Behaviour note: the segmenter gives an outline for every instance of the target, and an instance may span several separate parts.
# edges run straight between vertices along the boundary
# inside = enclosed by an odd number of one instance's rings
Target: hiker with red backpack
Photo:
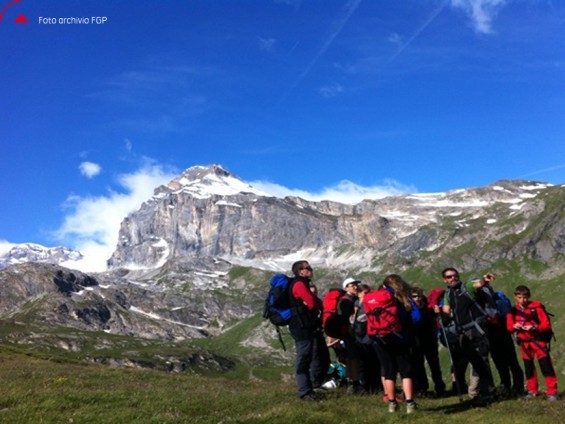
[[[543,305],[539,302],[530,300],[531,293],[528,287],[521,285],[515,288],[514,295],[516,304],[507,315],[507,330],[516,334],[517,343],[523,359],[528,392],[526,399],[534,398],[540,394],[534,361],[537,358],[541,371],[546,383],[546,394],[549,401],[556,401],[558,397],[557,378],[549,350],[549,343],[553,335],[550,319]]]
[[[351,394],[357,394],[362,395],[367,393],[361,383],[361,352],[354,335],[353,326],[356,312],[355,305],[358,299],[357,295],[359,280],[350,277],[343,280],[342,287],[345,293],[339,300],[337,304],[337,312],[338,320],[341,324],[340,329],[340,339],[343,341],[345,349],[348,384],[347,392]]]
[[[391,274],[386,277],[381,289],[365,294],[363,302],[368,319],[367,331],[368,335],[373,338],[381,365],[381,374],[384,379],[384,390],[388,400],[388,412],[393,413],[398,410],[398,404],[396,399],[395,386],[397,374],[400,374],[402,385],[407,407],[406,412],[410,414],[416,411],[417,405],[413,398],[413,387],[410,354],[410,327],[411,323],[410,312],[411,305],[409,301],[410,287],[399,275]]]
[[[353,322],[353,331],[356,342],[360,352],[361,360],[361,384],[368,393],[375,393],[383,390],[383,386],[380,371],[380,363],[375,349],[374,342],[367,334],[367,317],[363,303],[364,296],[372,290],[368,284],[358,284],[358,299],[355,305],[356,310]]]

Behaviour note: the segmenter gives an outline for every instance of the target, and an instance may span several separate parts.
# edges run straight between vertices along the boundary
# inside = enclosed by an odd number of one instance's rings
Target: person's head
[[[446,268],[442,271],[442,276],[444,283],[449,284],[451,284],[459,282],[460,280],[459,272],[454,268],[450,267]]]
[[[369,292],[370,292],[371,289],[369,285],[361,283],[361,284],[358,285],[357,290],[357,294],[360,300],[362,300],[365,294]]]
[[[383,282],[383,286],[386,288],[390,288],[394,293],[395,296],[408,310],[411,306],[408,298],[410,295],[410,285],[399,275],[395,274],[391,274],[386,276]]]
[[[521,306],[525,306],[530,302],[530,298],[531,294],[529,289],[527,286],[523,285],[518,285],[514,291],[514,297],[517,304]]]
[[[292,266],[292,273],[293,273],[295,277],[301,277],[309,279],[311,279],[313,275],[313,270],[312,268],[306,260],[296,261]]]
[[[424,298],[423,291],[421,288],[417,287],[412,287],[411,292],[411,297],[414,302],[419,306],[424,303]]]
[[[342,288],[346,291],[347,294],[352,295],[356,295],[358,290],[358,286],[360,282],[360,281],[350,277],[344,280],[342,284]]]
[[[391,289],[395,292],[404,292],[409,293],[409,285],[403,279],[400,275],[395,274],[391,274],[386,276],[383,282],[383,286]]]

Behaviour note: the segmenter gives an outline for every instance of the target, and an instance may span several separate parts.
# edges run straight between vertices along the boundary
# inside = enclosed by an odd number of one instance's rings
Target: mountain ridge
[[[122,222],[119,241],[108,271],[100,273],[84,273],[53,263],[17,263],[0,270],[0,318],[14,327],[14,331],[2,337],[3,342],[76,352],[96,346],[92,357],[105,357],[104,350],[129,344],[123,337],[150,343],[161,341],[173,343],[214,338],[239,329],[240,322],[249,331],[235,342],[254,362],[261,356],[289,361],[289,354],[276,348],[276,336],[272,327],[260,322],[259,314],[269,278],[273,272],[288,272],[293,261],[307,258],[316,268],[316,283],[322,293],[347,276],[355,275],[372,285],[379,284],[386,273],[400,273],[408,280],[430,288],[444,266],[453,266],[470,277],[488,269],[496,272],[505,289],[518,282],[537,285],[547,281],[559,281],[565,274],[565,213],[563,207],[565,187],[530,181],[500,181],[487,186],[441,193],[409,194],[348,204],[331,201],[314,202],[297,197],[278,198],[255,192],[220,166],[189,169],[167,184],[157,188],[152,196]]]

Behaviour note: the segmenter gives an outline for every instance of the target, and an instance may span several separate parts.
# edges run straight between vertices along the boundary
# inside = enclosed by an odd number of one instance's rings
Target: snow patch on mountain
[[[0,254],[0,270],[12,265],[30,262],[48,263],[58,265],[75,263],[83,259],[82,253],[68,248],[59,246],[55,247],[47,247],[33,243],[24,243],[22,244],[15,244],[8,250]]]
[[[198,166],[192,167],[188,169],[179,177],[166,184],[166,188],[174,194],[185,193],[189,194],[196,198],[201,199],[209,198],[214,195],[223,196],[231,196],[245,193],[259,196],[272,197],[271,195],[252,186],[227,171],[219,165],[213,165],[208,167]],[[167,193],[162,190],[153,197],[160,198],[164,197]]]

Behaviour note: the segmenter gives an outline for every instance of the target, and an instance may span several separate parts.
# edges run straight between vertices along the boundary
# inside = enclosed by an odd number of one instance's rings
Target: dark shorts
[[[388,380],[395,380],[397,375],[400,374],[401,378],[412,378],[412,373],[410,357],[410,345],[395,335],[391,335],[386,337],[376,339],[376,350],[381,366],[381,375]]]

